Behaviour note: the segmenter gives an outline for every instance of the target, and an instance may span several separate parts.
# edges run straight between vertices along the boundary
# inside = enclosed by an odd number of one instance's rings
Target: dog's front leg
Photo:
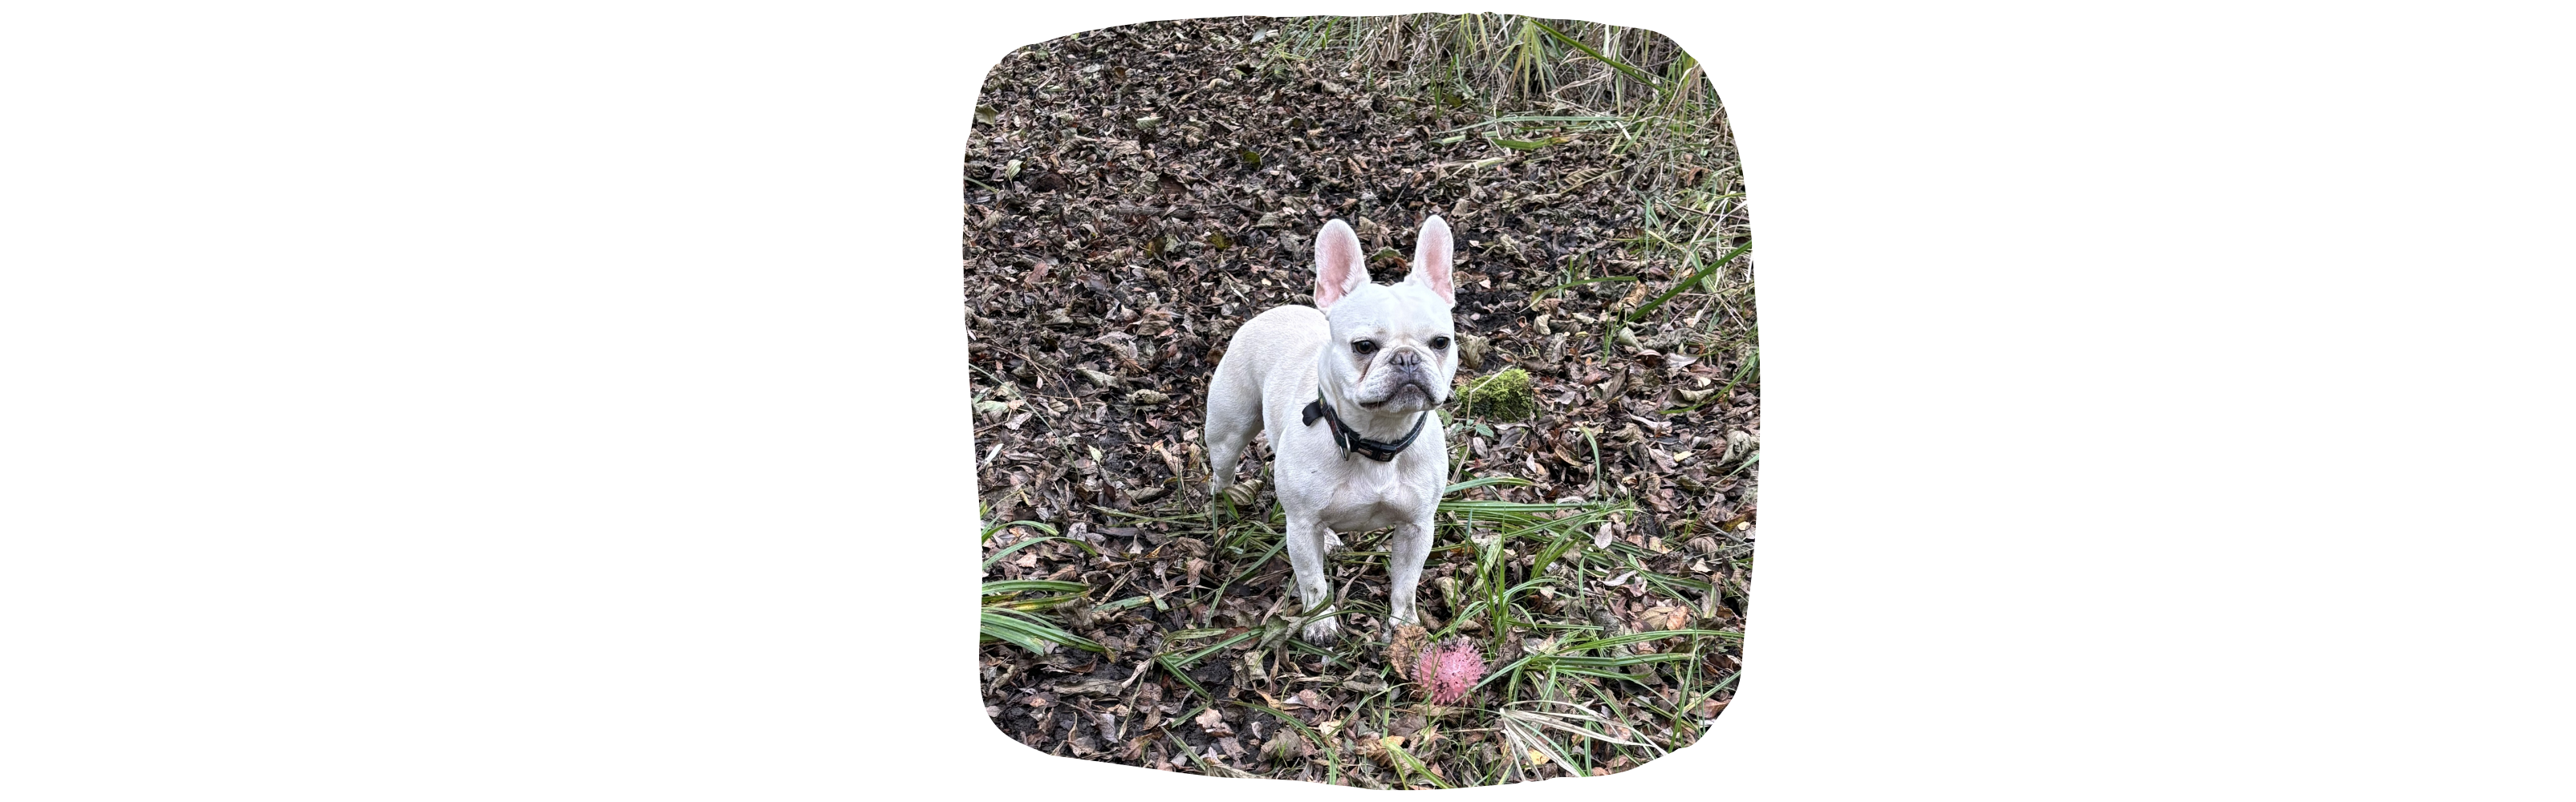
[[[1420,624],[1416,605],[1416,588],[1431,545],[1433,528],[1428,519],[1397,526],[1392,533],[1389,564],[1390,582],[1390,617],[1395,624]]]
[[[1326,544],[1331,534],[1314,520],[1300,520],[1292,515],[1285,533],[1285,549],[1288,553],[1306,614],[1316,616],[1303,629],[1305,639],[1312,643],[1329,643],[1338,637],[1339,626],[1327,604],[1331,598],[1330,575],[1325,563]]]

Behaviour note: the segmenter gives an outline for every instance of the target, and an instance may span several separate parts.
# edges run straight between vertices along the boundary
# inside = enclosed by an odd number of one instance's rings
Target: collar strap
[[[1347,453],[1356,452],[1373,460],[1383,462],[1390,461],[1404,450],[1418,437],[1429,415],[1428,411],[1421,413],[1411,431],[1400,441],[1390,443],[1365,439],[1355,430],[1342,421],[1319,393],[1319,398],[1303,408],[1303,425],[1312,426],[1318,418],[1330,420],[1335,443]]]

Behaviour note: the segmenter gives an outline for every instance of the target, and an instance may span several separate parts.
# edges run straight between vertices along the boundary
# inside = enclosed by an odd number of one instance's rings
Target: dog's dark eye
[[[1437,336],[1429,342],[1430,346],[1436,350],[1445,350],[1451,343],[1451,339],[1446,336]]]
[[[1359,340],[1352,343],[1352,349],[1356,354],[1364,356],[1372,354],[1378,350],[1378,344],[1372,340]]]

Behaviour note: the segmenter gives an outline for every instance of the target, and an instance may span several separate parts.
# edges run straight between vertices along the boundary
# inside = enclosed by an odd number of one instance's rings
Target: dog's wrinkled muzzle
[[[1361,406],[1374,409],[1412,394],[1426,405],[1435,405],[1440,401],[1430,370],[1430,364],[1417,349],[1407,348],[1390,354],[1385,366],[1400,383],[1374,401],[1361,402]]]

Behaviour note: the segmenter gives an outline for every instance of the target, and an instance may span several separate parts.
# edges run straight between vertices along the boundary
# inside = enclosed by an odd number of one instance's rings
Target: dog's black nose
[[[1418,366],[1421,360],[1418,350],[1407,348],[1396,351],[1391,355],[1389,361],[1390,365],[1401,368],[1410,368]]]

